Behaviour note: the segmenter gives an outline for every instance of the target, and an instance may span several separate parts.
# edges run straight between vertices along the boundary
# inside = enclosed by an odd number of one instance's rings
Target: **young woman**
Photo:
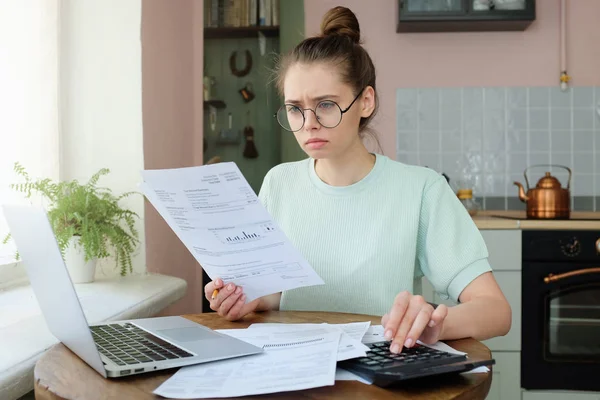
[[[347,8],[335,7],[324,16],[321,35],[303,40],[279,65],[277,83],[286,103],[276,115],[281,126],[294,134],[299,144],[309,157],[303,161],[280,164],[267,173],[258,197],[287,236],[327,284],[269,295],[246,304],[243,288],[230,283],[224,288],[221,278],[205,285],[205,295],[216,312],[229,320],[236,320],[251,312],[277,309],[349,312],[381,316],[386,338],[392,340],[391,351],[400,352],[403,346],[410,347],[419,339],[429,344],[439,340],[472,337],[480,340],[507,334],[511,324],[511,310],[492,273],[485,244],[476,226],[443,177],[427,168],[402,164],[382,155],[369,153],[362,140],[377,109],[375,68],[366,50],[361,46],[359,24],[354,14]],[[421,276],[426,276],[443,298],[450,298],[460,304],[451,308],[441,304],[435,308],[419,295]],[[219,288],[219,294],[212,300],[212,292]]]

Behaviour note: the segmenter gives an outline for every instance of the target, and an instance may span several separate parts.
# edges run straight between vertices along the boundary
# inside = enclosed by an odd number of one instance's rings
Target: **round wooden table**
[[[34,387],[37,400],[56,399],[83,400],[112,399],[163,399],[151,393],[174,373],[175,369],[115,379],[105,379],[63,345],[59,343],[47,351],[37,363],[34,372]],[[294,399],[420,399],[434,400],[449,399],[484,399],[488,392],[491,384],[491,372],[471,374],[457,374],[404,383],[395,388],[382,388],[353,381],[336,381],[334,386],[330,386],[294,392],[287,392],[257,396],[247,396],[243,398]],[[371,320],[372,324],[380,324],[380,317],[351,314],[314,312],[267,312],[248,315],[242,321],[228,322],[214,313],[208,313],[183,316],[189,319],[213,329],[244,328],[255,322],[305,323],[345,323]],[[471,359],[490,359],[491,353],[485,345],[472,338],[447,342],[454,348],[468,353]]]

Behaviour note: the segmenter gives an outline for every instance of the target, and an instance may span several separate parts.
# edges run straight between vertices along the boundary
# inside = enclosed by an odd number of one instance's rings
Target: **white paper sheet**
[[[362,339],[362,343],[368,344],[373,343],[384,341],[385,341],[384,334],[384,330],[382,325],[371,325],[368,329],[366,333],[364,335]]]
[[[481,366],[468,371],[461,373],[463,374],[482,373],[486,373],[490,371],[490,369],[489,368],[485,366]]]
[[[243,287],[247,303],[261,296],[301,287],[324,284],[322,280],[282,232],[262,205],[235,163],[229,162],[195,167],[160,170],[146,170],[142,172],[143,182],[140,189],[212,279],[220,278],[226,283],[231,282]]]
[[[258,323],[250,325],[248,329],[255,331],[258,330],[267,334],[281,335],[285,336],[290,335],[297,335],[302,331],[302,335],[319,334],[324,332],[339,331],[342,333],[338,349],[338,356],[337,361],[341,361],[353,358],[364,357],[369,348],[360,342],[360,340],[368,328],[370,322],[363,322],[344,324],[295,324],[273,323]]]
[[[153,392],[164,397],[182,399],[216,397],[229,397],[292,391],[333,385],[335,381],[337,348],[340,338],[340,332],[328,332],[322,335],[310,336],[290,336],[283,341],[281,337],[265,336],[259,332],[260,336],[251,337],[246,329],[238,330],[239,338],[255,345],[263,347],[266,351],[260,354],[214,362],[182,368]]]
[[[370,385],[372,384],[372,380],[368,380],[342,368],[338,367],[336,370],[335,380],[338,381],[351,381],[349,380],[357,381]]]

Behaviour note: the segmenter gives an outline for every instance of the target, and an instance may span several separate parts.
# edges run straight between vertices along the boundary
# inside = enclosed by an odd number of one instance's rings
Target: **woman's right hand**
[[[219,278],[214,281],[209,282],[205,287],[205,297],[210,303],[210,308],[221,316],[230,321],[235,321],[254,311],[258,308],[261,299],[256,299],[249,303],[245,304],[246,297],[241,286],[237,286],[232,283],[226,284]],[[215,289],[218,289],[219,291],[215,299],[212,299],[212,295]]]

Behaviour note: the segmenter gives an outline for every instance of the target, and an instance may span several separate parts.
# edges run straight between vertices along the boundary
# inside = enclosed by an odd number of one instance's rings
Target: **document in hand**
[[[324,386],[330,386],[335,384],[337,350],[341,332],[337,331],[326,332],[318,335],[289,335],[285,337],[267,334],[257,329],[237,329],[223,331],[232,336],[264,348],[264,352],[260,354],[186,367],[182,368],[153,392],[164,397],[180,399],[230,397],[292,391]]]
[[[300,287],[324,284],[322,280],[279,228],[258,198],[235,163],[227,162],[195,167],[143,171],[141,189],[150,202],[212,279],[220,278],[226,283],[230,282],[243,287],[247,302],[266,295]]]

